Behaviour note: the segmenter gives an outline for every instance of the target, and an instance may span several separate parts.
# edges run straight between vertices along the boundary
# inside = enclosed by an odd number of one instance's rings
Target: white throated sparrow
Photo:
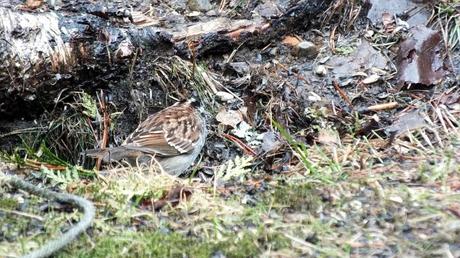
[[[164,171],[172,175],[181,175],[187,170],[197,157],[201,151],[204,145],[207,132],[205,120],[197,109],[193,105],[194,100],[190,100],[183,102],[179,102],[156,113],[151,115],[137,127],[137,129],[118,147],[88,150],[85,154],[88,156],[101,158],[106,162],[120,160],[124,158],[131,161],[137,159],[143,162],[150,162],[152,157],[157,161],[152,164],[159,164]]]

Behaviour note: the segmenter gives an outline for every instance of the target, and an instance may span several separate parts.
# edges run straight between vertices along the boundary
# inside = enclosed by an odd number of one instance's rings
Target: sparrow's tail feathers
[[[114,161],[118,161],[127,156],[129,156],[129,150],[123,147],[112,147],[114,148],[98,149],[94,149],[86,150],[84,153],[85,156],[87,156],[95,158],[99,158],[106,162]]]

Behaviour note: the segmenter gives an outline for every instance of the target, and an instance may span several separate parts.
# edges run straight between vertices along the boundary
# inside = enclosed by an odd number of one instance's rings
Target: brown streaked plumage
[[[158,162],[164,170],[170,174],[180,175],[190,166],[201,151],[207,134],[205,122],[198,110],[193,107],[191,99],[189,101],[177,103],[158,112],[150,116],[138,126],[132,134],[123,142],[121,146],[107,149],[89,150],[85,153],[89,156],[102,158],[106,162],[119,160],[125,158],[132,160],[137,158],[141,158],[145,161],[150,161],[153,156]]]

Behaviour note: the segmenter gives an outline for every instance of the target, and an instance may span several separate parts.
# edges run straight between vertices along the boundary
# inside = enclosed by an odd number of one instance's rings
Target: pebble
[[[222,91],[218,91],[217,93],[216,91],[216,95],[220,98],[221,101],[227,102],[233,99],[234,97],[233,95],[227,92]]]
[[[399,196],[390,196],[389,199],[390,200],[396,203],[402,204],[403,203],[403,199]]]
[[[315,44],[309,41],[303,41],[301,42],[295,46],[294,50],[294,54],[300,57],[314,58],[316,57],[318,53],[318,49]]]
[[[315,72],[316,74],[320,76],[325,76],[327,73],[327,68],[323,65],[318,65],[317,67],[316,65]]]
[[[197,11],[206,12],[212,9],[212,5],[209,0],[188,0],[187,5],[190,11]]]

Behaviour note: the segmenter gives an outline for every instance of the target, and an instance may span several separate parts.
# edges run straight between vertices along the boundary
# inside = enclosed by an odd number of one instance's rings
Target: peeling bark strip
[[[321,0],[299,1],[277,18],[271,19],[258,18],[254,20],[233,20],[221,17],[206,22],[185,24],[182,29],[156,27],[161,23],[154,17],[146,16],[139,12],[132,12],[110,6],[105,6],[88,1],[80,0],[77,5],[65,5],[59,11],[33,12],[19,11],[16,6],[2,4],[0,8],[0,118],[21,116],[28,113],[23,110],[32,107],[50,105],[63,88],[76,89],[82,86],[103,87],[107,84],[108,77],[115,73],[121,78],[126,74],[130,62],[137,49],[142,49],[141,53],[150,53],[139,58],[147,58],[152,55],[166,55],[175,54],[190,58],[189,47],[193,41],[197,57],[209,54],[229,52],[235,47],[244,42],[246,47],[257,47],[294,30],[301,30],[310,25],[313,19],[326,9],[333,0]]]
[[[235,47],[244,42],[248,46],[256,47],[266,44],[270,41],[297,30],[304,30],[309,27],[322,12],[326,10],[332,0],[311,0],[309,1],[300,1],[294,5],[278,18],[267,21],[261,18],[256,20],[231,20],[227,18],[217,18],[206,23],[196,24],[188,27],[186,32],[173,33],[173,39],[175,43],[178,54],[182,56],[189,56],[188,44],[187,39],[191,39],[197,43],[196,50],[198,56],[202,55],[229,52]]]

